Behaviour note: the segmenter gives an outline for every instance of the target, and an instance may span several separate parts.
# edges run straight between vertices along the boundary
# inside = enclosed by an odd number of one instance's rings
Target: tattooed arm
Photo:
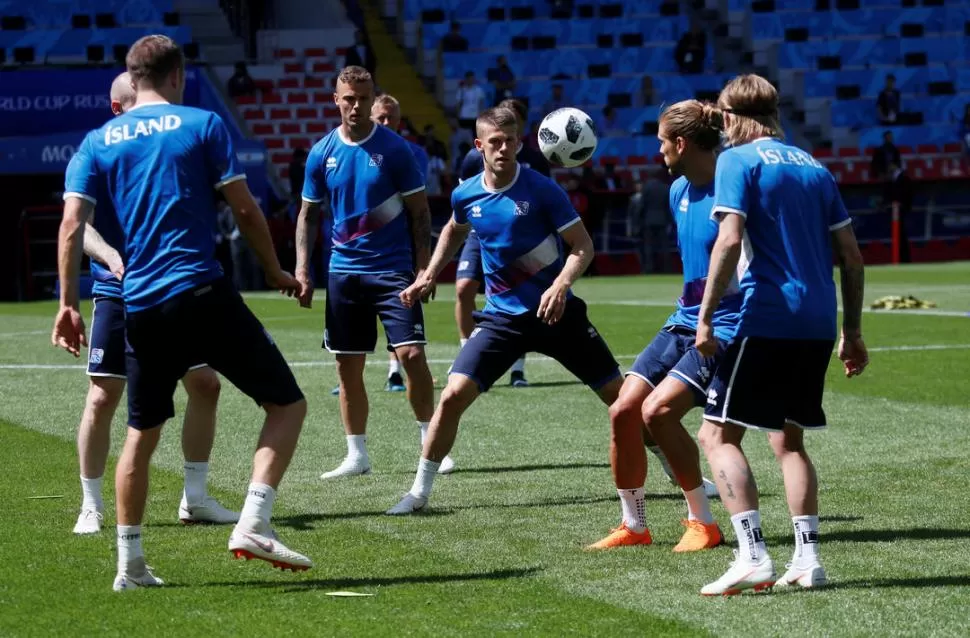
[[[851,377],[862,373],[868,362],[868,356],[861,332],[861,318],[864,295],[864,263],[851,224],[847,224],[832,232],[833,247],[840,267],[843,314],[842,336],[839,346],[839,358],[843,362],[846,376]]]
[[[310,260],[313,254],[313,249],[319,230],[320,213],[321,207],[320,203],[303,200],[297,221],[295,242],[296,258],[295,277],[303,286],[304,293],[299,299],[300,306],[308,308],[312,307],[312,301],[314,289],[312,279],[310,275]]]
[[[418,275],[427,269],[431,258],[431,213],[426,193],[423,189],[403,197],[404,204],[407,210],[410,221],[410,227],[415,255],[415,264]]]
[[[709,271],[698,320],[696,343],[697,350],[704,356],[713,356],[716,351],[716,341],[712,327],[713,315],[735,274],[740,257],[745,223],[745,219],[742,215],[727,213],[720,222],[718,236],[712,251]]]

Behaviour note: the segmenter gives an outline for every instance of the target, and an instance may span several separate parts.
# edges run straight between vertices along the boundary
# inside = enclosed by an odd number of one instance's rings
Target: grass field
[[[0,305],[0,490],[3,494],[4,536],[0,548],[0,636],[109,635],[170,631],[185,635],[550,635],[777,636],[970,635],[970,315],[970,263],[869,269],[866,302],[883,295],[909,293],[938,302],[938,313],[866,313],[863,326],[873,362],[863,377],[846,381],[832,363],[825,403],[831,428],[808,439],[820,473],[822,557],[832,583],[824,590],[703,599],[698,588],[722,574],[732,556],[729,546],[685,557],[670,552],[680,535],[683,502],[654,465],[648,472],[648,517],[655,545],[592,555],[581,550],[618,523],[619,508],[607,461],[608,419],[601,403],[553,362],[534,357],[526,370],[535,387],[522,391],[499,385],[469,410],[453,454],[460,471],[437,482],[427,515],[393,519],[382,514],[410,486],[419,454],[417,430],[403,395],[383,393],[383,355],[366,370],[371,394],[370,451],[375,473],[363,478],[322,483],[317,475],[339,464],[345,449],[335,398],[328,394],[336,379],[332,358],[321,349],[323,304],[309,312],[267,293],[248,299],[292,364],[310,403],[309,414],[297,455],[281,488],[274,523],[284,542],[314,559],[315,569],[298,575],[271,570],[266,564],[231,560],[226,548],[229,528],[182,528],[176,516],[181,487],[179,423],[170,423],[156,458],[144,537],[147,559],[168,585],[160,590],[115,594],[110,589],[115,567],[111,478],[106,480],[107,530],[97,537],[75,537],[71,531],[80,501],[74,436],[87,384],[78,363],[49,345],[53,303]],[[625,366],[660,327],[680,289],[677,277],[584,280],[576,289],[589,302],[591,317]],[[261,415],[247,398],[225,386],[209,484],[226,505],[240,507]],[[775,564],[782,569],[793,547],[781,480],[763,435],[751,434],[747,446],[761,488],[764,529]],[[433,372],[440,381],[456,351],[450,287],[425,309]],[[124,408],[115,419],[113,454],[123,437]],[[330,598],[335,589],[375,594],[368,598]],[[717,503],[713,510],[733,543],[728,516]],[[693,412],[686,422],[696,432],[700,414]]]

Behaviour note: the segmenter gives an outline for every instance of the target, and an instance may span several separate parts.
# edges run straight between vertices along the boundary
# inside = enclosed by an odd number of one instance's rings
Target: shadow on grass
[[[480,474],[503,473],[554,470],[565,470],[591,468],[598,469],[610,469],[609,463],[599,463],[580,462],[576,463],[544,464],[488,467],[457,468],[453,474]]]
[[[459,582],[506,580],[516,578],[528,578],[540,572],[538,567],[507,569],[484,572],[418,575],[355,577],[300,580],[289,582],[279,580],[218,582],[205,583],[205,587],[254,587],[281,588],[287,593],[324,589],[362,588],[369,587],[375,588],[399,585],[422,584],[437,584]]]
[[[970,587],[970,575],[956,575],[950,576],[913,577],[840,580],[834,581],[814,591],[824,592],[843,589],[923,588],[962,587]],[[771,595],[805,594],[810,592],[797,587],[775,587],[772,591]]]
[[[957,540],[970,539],[970,529],[918,528],[902,528],[900,529],[884,529],[880,530],[864,529],[827,532],[823,529],[821,533],[821,542],[847,542],[870,543],[905,541]],[[791,535],[777,535],[768,539],[769,544],[784,543],[791,543]]]
[[[537,382],[530,382],[528,388],[547,388],[573,386],[586,386],[580,380],[572,380],[549,381]],[[495,386],[491,391],[499,390],[504,392],[505,390],[517,392],[525,388],[517,388],[505,385],[507,386]]]
[[[594,497],[577,497],[524,502],[502,503],[488,503],[435,507],[412,514],[419,517],[444,516],[467,510],[491,510],[586,505],[619,501],[614,494]],[[272,518],[274,527],[298,530],[307,530],[314,529],[313,523],[340,520],[376,517],[385,515],[385,510],[375,511],[364,511],[335,512],[325,513],[309,513]],[[681,500],[682,496],[674,494],[652,494],[647,496],[648,500]]]

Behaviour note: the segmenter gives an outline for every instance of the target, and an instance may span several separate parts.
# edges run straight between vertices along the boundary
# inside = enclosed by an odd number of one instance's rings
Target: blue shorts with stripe
[[[637,358],[631,368],[626,374],[635,376],[643,380],[654,388],[667,376],[672,376],[688,385],[694,394],[696,407],[705,404],[709,384],[727,347],[719,340],[717,353],[712,357],[703,357],[695,348],[696,332],[692,329],[682,326],[668,326],[661,330]]]

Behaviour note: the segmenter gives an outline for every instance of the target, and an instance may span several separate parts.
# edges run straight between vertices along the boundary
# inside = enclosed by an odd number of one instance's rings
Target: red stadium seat
[[[600,165],[603,166],[610,164],[617,165],[620,163],[620,158],[615,156],[605,156],[600,159]]]
[[[276,152],[271,155],[271,159],[273,163],[287,164],[291,161],[292,157],[291,152]]]
[[[339,108],[333,103],[331,95],[330,104],[323,107],[323,118],[340,118],[340,113]]]
[[[294,137],[290,137],[288,143],[288,147],[291,149],[301,148],[308,149],[312,146],[312,142],[309,138]]]
[[[272,108],[269,114],[269,118],[275,120],[282,119],[289,120],[292,116],[292,110],[288,108]]]
[[[280,134],[288,135],[289,134],[299,134],[303,131],[301,129],[301,124],[297,122],[283,122],[279,124],[279,128]]]
[[[285,148],[285,144],[284,139],[280,138],[267,138],[263,140],[265,145],[267,149],[272,150],[282,149]]]
[[[283,98],[281,94],[277,93],[266,93],[263,95],[262,102],[263,105],[278,105],[283,103]]]
[[[950,154],[953,153],[959,153],[963,150],[960,143],[946,143],[943,148],[944,153]]]
[[[647,158],[639,155],[633,156],[628,156],[626,162],[627,166],[639,166],[648,164]]]
[[[304,88],[312,89],[313,88],[325,88],[325,83],[323,78],[315,77],[311,77],[309,76],[304,79]]]
[[[901,145],[897,147],[901,155],[911,155],[915,152],[912,146],[905,145]]]
[[[305,107],[296,109],[295,119],[315,119],[319,117],[319,111],[315,108],[310,108]]]
[[[248,121],[253,120],[260,120],[265,119],[265,114],[263,109],[255,108],[248,108],[243,111],[243,118]]]
[[[277,84],[278,88],[283,89],[295,89],[300,87],[300,83],[298,78],[294,77],[286,77],[280,79]]]
[[[664,164],[664,160],[663,155],[658,153],[653,156],[653,161],[654,163],[663,165]]]
[[[274,86],[274,81],[270,79],[255,79],[254,83],[263,93],[268,92],[273,90]]]
[[[309,103],[309,94],[302,92],[296,92],[292,91],[287,94],[286,99],[287,104],[305,104]]]
[[[838,157],[843,158],[848,158],[863,157],[860,149],[853,147],[843,147],[838,149]]]
[[[251,128],[253,133],[260,136],[267,135],[271,135],[275,134],[275,126],[271,123],[263,123],[257,122],[252,124]]]
[[[290,58],[294,58],[296,55],[295,50],[288,48],[281,48],[276,50],[275,54],[278,59]]]
[[[305,57],[311,58],[314,57],[327,57],[327,52],[325,48],[307,48],[304,52]]]
[[[313,93],[313,104],[320,104],[333,103],[333,93],[323,92],[318,91]]]
[[[937,154],[941,151],[938,146],[934,144],[921,144],[917,146],[917,153],[922,154]]]
[[[333,63],[329,62],[315,62],[312,67],[313,72],[319,73],[324,72],[331,72],[335,71],[335,67]]]
[[[242,95],[235,98],[235,103],[240,106],[247,105],[255,105],[257,102],[257,97],[254,95]]]
[[[825,159],[833,157],[833,150],[830,148],[819,148],[813,150],[813,156],[818,159]]]
[[[306,133],[325,133],[328,131],[328,127],[322,122],[315,121],[305,122],[305,129]]]
[[[304,64],[300,63],[284,63],[284,72],[288,74],[295,73],[304,73],[306,68]]]

